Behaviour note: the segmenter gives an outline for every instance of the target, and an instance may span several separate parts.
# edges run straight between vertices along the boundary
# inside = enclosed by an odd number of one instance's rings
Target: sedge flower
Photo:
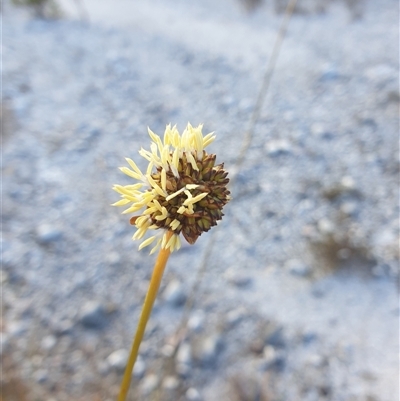
[[[140,149],[139,154],[149,162],[146,171],[142,172],[133,160],[126,158],[129,167],[121,167],[120,170],[135,181],[129,185],[116,185],[112,188],[119,193],[122,198],[113,205],[128,207],[123,213],[138,213],[129,220],[136,228],[133,239],[142,240],[139,249],[155,243],[150,253],[160,249],[146,295],[119,392],[118,401],[125,401],[130,387],[132,372],[161,281],[170,253],[180,248],[180,233],[188,243],[194,244],[200,235],[216,225],[223,215],[222,210],[231,197],[227,187],[229,180],[223,164],[216,165],[216,155],[206,153],[205,148],[216,139],[213,133],[203,136],[201,124],[195,128],[188,124],[181,136],[175,126],[167,125],[163,139],[148,129],[151,140],[150,150]],[[146,235],[153,231],[159,230],[160,235]]]
[[[112,188],[121,195],[121,199],[113,206],[128,206],[123,214],[139,213],[130,219],[131,224],[135,225],[136,229],[133,239],[142,240],[139,249],[153,244],[152,253],[159,249],[167,249],[171,252],[181,247],[180,233],[188,243],[194,244],[200,235],[216,225],[223,215],[222,210],[230,198],[230,193],[227,189],[228,179],[223,163],[216,165],[216,155],[206,153],[205,148],[216,139],[213,133],[203,136],[202,131],[202,124],[195,128],[188,124],[181,136],[176,127],[167,126],[163,138],[148,130],[151,139],[150,150],[140,149],[139,154],[149,162],[146,171],[142,172],[131,158],[126,158],[129,167],[121,167],[120,170],[136,182],[128,186],[116,185]],[[154,230],[161,230],[160,234],[146,235]]]

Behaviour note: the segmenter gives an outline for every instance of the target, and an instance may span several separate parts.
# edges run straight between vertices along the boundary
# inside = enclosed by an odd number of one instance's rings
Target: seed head
[[[122,213],[131,213],[140,212],[138,216],[131,217],[130,222],[138,228],[132,239],[142,239],[148,230],[164,229],[163,235],[159,236],[155,235],[146,239],[140,244],[139,250],[157,240],[150,253],[155,252],[159,247],[168,248],[172,251],[180,248],[180,232],[189,244],[194,244],[200,235],[216,225],[223,215],[222,210],[225,205],[230,199],[230,193],[227,189],[228,179],[223,163],[216,165],[216,155],[207,153],[204,149],[215,140],[215,136],[212,132],[203,137],[201,124],[195,128],[188,124],[181,136],[175,127],[167,126],[164,135],[163,140],[149,129],[149,135],[152,141],[149,150],[140,149],[139,154],[149,162],[144,174],[131,159],[125,158],[130,167],[120,167],[121,171],[138,182],[132,185],[114,185],[113,189],[119,193],[122,199],[115,203],[114,206],[130,206]],[[174,232],[171,238],[167,241],[166,231]]]

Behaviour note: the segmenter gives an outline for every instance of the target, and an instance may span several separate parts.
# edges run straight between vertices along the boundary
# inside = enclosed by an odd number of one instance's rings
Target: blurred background
[[[154,1],[102,0],[19,0],[3,2],[2,128],[2,337],[2,401],[115,400],[155,258],[138,250],[128,218],[109,205],[119,199],[110,187],[130,182],[118,169],[128,156],[144,167],[137,150],[149,147],[148,126],[161,136],[167,123],[177,124],[181,132],[187,124],[204,124],[203,133],[215,131],[218,139],[208,148],[234,177],[231,202],[224,208],[225,218],[209,233],[202,236],[194,246],[186,245],[170,258],[134,372],[130,400],[247,401],[394,401],[399,395],[399,310],[398,303],[399,215],[398,198],[399,166],[398,136],[399,86],[398,2],[394,0],[299,0],[292,16],[271,83],[241,166],[238,160],[286,6],[285,0]]]

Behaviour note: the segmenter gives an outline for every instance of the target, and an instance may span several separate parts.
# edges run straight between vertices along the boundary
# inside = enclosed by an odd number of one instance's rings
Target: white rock
[[[62,232],[55,227],[49,224],[45,223],[43,223],[37,227],[36,232],[37,238],[39,242],[45,245],[55,242],[61,239],[62,237]]]
[[[318,227],[319,231],[323,234],[331,234],[335,231],[335,227],[333,223],[329,220],[325,218],[323,218],[318,221]]]
[[[41,348],[44,350],[50,350],[55,346],[57,342],[57,338],[56,337],[52,335],[47,335],[49,336],[45,336],[41,341]]]
[[[218,354],[221,348],[221,337],[218,335],[211,335],[211,336],[204,338],[200,343],[195,351],[195,356],[202,364],[206,365],[210,365],[214,364],[218,356]]]
[[[191,347],[189,343],[188,343],[185,342],[180,345],[176,355],[176,359],[178,363],[181,363],[189,365],[191,362]]]
[[[162,386],[163,388],[167,390],[173,390],[179,387],[179,379],[175,376],[167,376],[163,379]]]
[[[272,140],[267,142],[265,145],[265,149],[270,156],[277,156],[281,154],[288,153],[290,153],[292,149],[291,143],[287,140],[283,139],[275,139],[277,140]]]
[[[124,349],[119,349],[110,354],[107,358],[107,362],[110,367],[120,372],[124,370],[128,359],[128,354],[129,356],[128,350]]]
[[[202,310],[196,310],[190,317],[187,325],[190,330],[195,332],[199,332],[203,329],[204,325],[205,317],[205,312]]]
[[[354,189],[355,187],[355,183],[354,179],[350,176],[343,176],[341,180],[341,184],[345,189],[350,190]]]
[[[187,400],[190,401],[201,401],[201,397],[200,394],[197,389],[196,389],[192,387],[187,390],[185,395]]]
[[[146,368],[145,363],[141,357],[139,356],[138,356],[133,369],[133,376],[140,379],[141,378],[143,377]]]
[[[141,388],[144,395],[148,395],[154,390],[155,390],[158,385],[159,380],[156,374],[151,373],[144,377],[141,384]]]

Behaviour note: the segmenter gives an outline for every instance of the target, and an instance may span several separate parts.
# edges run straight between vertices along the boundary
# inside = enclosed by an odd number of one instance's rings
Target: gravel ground
[[[204,123],[204,132],[216,131],[217,139],[209,148],[235,177],[231,187],[233,198],[221,223],[192,246],[187,245],[171,256],[134,373],[132,400],[392,401],[398,398],[399,317],[398,296],[399,225],[398,186],[399,171],[398,144],[398,1],[365,1],[362,18],[356,19],[342,2],[333,2],[319,15],[309,1],[308,13],[294,14],[268,94],[243,164],[238,171],[237,160],[281,18],[268,2],[250,14],[235,0],[203,0],[189,6],[186,1],[158,0],[153,4],[86,0],[90,23],[77,20],[77,10],[65,0],[62,4],[68,16],[54,21],[34,19],[24,10],[5,5],[3,13],[2,168],[2,316],[3,398],[8,401],[114,400],[155,258],[131,241],[132,227],[119,210],[108,206],[119,198],[110,188],[115,183],[129,183],[118,170],[127,155],[140,163],[138,150],[149,145],[147,126],[161,135],[166,124]],[[189,309],[189,317],[180,336],[184,311]],[[193,283],[200,287],[193,297]],[[185,309],[187,299],[193,306]]]

